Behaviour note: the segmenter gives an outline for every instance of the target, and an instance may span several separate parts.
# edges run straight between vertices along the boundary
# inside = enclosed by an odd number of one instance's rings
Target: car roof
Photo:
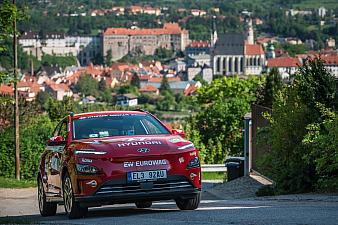
[[[127,114],[142,115],[146,114],[146,112],[138,111],[101,111],[97,112],[91,112],[76,114],[74,114],[73,118],[78,118],[92,116],[101,115],[118,114]]]

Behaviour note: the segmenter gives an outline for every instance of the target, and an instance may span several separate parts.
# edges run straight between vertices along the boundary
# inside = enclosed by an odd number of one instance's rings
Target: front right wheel
[[[182,199],[180,198],[175,200],[176,202],[177,207],[182,210],[194,210],[198,208],[200,201],[201,197],[201,193],[198,193],[194,198],[190,199]]]
[[[63,179],[63,194],[64,204],[65,210],[68,215],[69,218],[72,219],[80,218],[85,216],[88,210],[88,208],[86,207],[82,207],[78,204],[80,203],[75,202],[75,198],[73,193],[72,184],[70,177],[68,173],[66,173]]]
[[[51,202],[47,202],[46,197],[46,196],[41,178],[39,176],[38,181],[38,197],[39,209],[41,216],[53,216],[56,214],[57,208],[57,203]]]

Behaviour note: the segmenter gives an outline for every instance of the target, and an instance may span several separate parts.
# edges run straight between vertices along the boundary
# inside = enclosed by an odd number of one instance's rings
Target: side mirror
[[[48,143],[58,143],[63,141],[63,137],[61,136],[54,136],[56,137],[52,137],[48,139]]]
[[[172,134],[181,136],[183,138],[187,137],[186,136],[185,132],[183,130],[177,129],[172,129],[172,133],[171,131]]]

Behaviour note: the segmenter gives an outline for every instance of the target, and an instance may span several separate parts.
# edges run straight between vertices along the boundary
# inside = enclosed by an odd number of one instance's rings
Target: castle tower
[[[247,21],[247,43],[250,44],[254,44],[254,32],[252,23],[252,19],[250,18],[248,18]]]

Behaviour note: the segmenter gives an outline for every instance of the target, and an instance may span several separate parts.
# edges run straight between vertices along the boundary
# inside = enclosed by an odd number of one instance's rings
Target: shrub
[[[55,124],[51,121],[47,115],[38,115],[30,120],[28,124],[21,127],[20,134],[20,148],[21,168],[20,172],[21,174],[21,178],[28,179],[34,179],[37,173],[39,162],[39,158],[45,147],[46,141],[51,134],[55,126]],[[0,176],[7,177],[13,177],[15,173],[15,156],[14,137],[14,133],[13,128],[9,128],[4,130],[1,134],[2,140],[0,143]]]

